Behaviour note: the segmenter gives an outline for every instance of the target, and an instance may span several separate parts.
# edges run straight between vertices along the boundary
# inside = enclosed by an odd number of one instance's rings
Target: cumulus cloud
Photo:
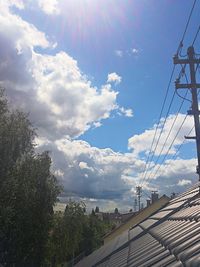
[[[177,136],[178,129],[179,131],[180,126],[185,118],[185,114],[180,113],[177,118],[176,117],[176,115],[170,115],[167,119],[164,125],[164,119],[163,117],[159,123],[159,124],[154,144],[153,151],[155,150],[155,155],[158,156],[159,154],[163,155],[167,153],[172,154],[176,153],[176,147],[182,143],[184,139],[184,136],[187,135],[193,126],[193,118],[188,116],[183,126],[178,135]],[[142,133],[138,135],[135,135],[129,139],[128,144],[130,149],[132,149],[135,154],[139,154],[143,152],[144,152],[148,153],[151,147],[152,142],[157,126],[158,125],[154,125],[153,128],[146,130]],[[175,140],[169,151],[168,150],[174,139],[176,139]],[[162,135],[159,139],[159,137],[162,130]],[[170,135],[169,134],[171,127],[172,129]],[[158,144],[156,148],[156,146],[158,140]],[[176,119],[174,124],[175,117]],[[193,133],[190,134],[193,135]],[[172,127],[173,124],[173,129]]]
[[[109,118],[111,111],[117,109],[116,100],[117,96],[117,92],[113,91],[110,85],[103,85],[100,90],[92,86],[90,81],[81,72],[76,61],[64,52],[60,52],[54,56],[36,54],[34,58],[35,60],[34,76],[36,79],[38,87],[37,94],[38,102],[45,105],[51,112],[49,119],[51,122],[51,126],[55,127],[55,131],[61,136],[68,135],[71,137],[76,137],[80,135],[90,128],[90,127],[103,119]],[[53,126],[52,121],[54,121]]]
[[[52,151],[53,167],[55,173],[64,186],[65,192],[75,193],[84,196],[99,198],[110,199],[119,198],[132,187],[133,183],[125,179],[139,169],[143,163],[129,155],[120,154],[108,149],[103,150],[92,147],[87,143],[80,140],[74,140],[72,139],[79,136],[92,127],[97,127],[101,126],[103,120],[109,118],[113,111],[120,112],[120,108],[117,103],[117,98],[118,92],[114,91],[110,84],[103,85],[99,88],[95,87],[84,73],[80,69],[76,60],[62,50],[56,54],[39,53],[36,48],[44,49],[52,47],[52,44],[44,33],[40,31],[33,25],[25,21],[9,9],[12,3],[6,4],[2,1],[0,4],[0,36],[1,40],[0,59],[0,79],[1,85],[5,87],[9,99],[12,104],[30,113],[30,118],[34,125],[38,129],[39,137],[35,141],[38,145],[38,151],[45,149]],[[116,74],[109,77],[113,82],[121,82],[121,77]],[[124,108],[123,110],[125,115],[132,113]]]
[[[115,55],[119,57],[123,57],[123,51],[121,50],[115,50]]]
[[[135,135],[129,139],[129,147],[132,153],[118,153],[109,148],[101,149],[91,146],[86,142],[79,140],[74,140],[91,128],[101,126],[104,120],[109,118],[114,111],[129,117],[133,116],[132,110],[121,107],[117,104],[117,93],[110,84],[103,85],[99,88],[95,87],[79,67],[78,62],[64,51],[58,51],[55,55],[51,49],[51,54],[47,54],[48,48],[53,49],[54,45],[47,36],[33,25],[25,21],[9,7],[14,6],[23,9],[26,1],[13,1],[0,1],[0,37],[1,41],[0,58],[0,84],[6,88],[6,92],[12,104],[30,113],[31,120],[38,129],[40,137],[34,141],[38,144],[37,151],[50,150],[53,161],[53,171],[64,186],[65,195],[74,194],[87,199],[93,198],[105,205],[109,203],[110,208],[131,203],[133,196],[132,190],[141,180],[145,164],[140,158],[140,153],[148,153],[154,133],[156,125],[139,135]],[[189,180],[193,182],[195,175],[191,170],[195,169],[196,160],[179,160],[173,161],[166,161],[161,169],[162,173],[158,173],[154,178],[145,183],[146,189],[155,186],[162,191],[164,186],[165,190],[171,191],[174,185],[177,188],[183,188]],[[189,117],[170,152],[171,154],[175,153],[177,145],[181,143],[185,134],[190,130],[193,120]],[[56,1],[52,1],[47,7],[48,1],[39,0],[41,7],[49,14],[55,13]],[[109,73],[108,82],[121,83],[121,78],[117,73]],[[166,138],[175,115],[171,115],[167,120],[163,133]],[[184,115],[180,114],[177,120],[177,124],[167,143],[171,142]],[[160,153],[163,144],[163,140],[157,148],[156,155]],[[163,120],[161,121],[157,132],[161,131]],[[157,167],[152,163],[149,171]],[[167,152],[163,149],[162,154]]]
[[[114,73],[109,73],[108,76],[107,81],[108,83],[112,83],[119,84],[120,83],[122,79],[121,76],[120,77],[117,73],[113,72]]]
[[[149,190],[158,190],[162,194],[167,194],[170,196],[172,192],[179,193],[183,192],[187,187],[189,184],[188,180],[192,184],[196,183],[198,180],[197,175],[195,169],[196,171],[197,160],[194,158],[190,159],[186,159],[166,160],[165,162],[162,166],[158,165],[154,166],[153,167],[148,173],[149,177],[149,180],[143,185]],[[157,171],[159,167],[159,171],[157,173]]]
[[[120,109],[121,112],[124,116],[129,117],[133,117],[133,113],[132,109],[126,109],[123,107],[121,108]]]
[[[131,49],[123,50],[115,50],[114,52],[117,57],[130,56],[128,57],[132,56],[136,56],[134,57],[138,56],[138,55],[140,52],[140,50],[136,48],[129,48]]]
[[[38,148],[42,150],[46,149],[52,151],[53,151],[52,157],[54,167],[59,166],[60,172],[64,174],[61,180],[64,186],[65,192],[70,192],[82,196],[99,199],[121,199],[125,193],[127,194],[135,184],[137,182],[134,178],[138,172],[140,172],[144,167],[144,162],[133,157],[133,155],[129,153],[125,154],[115,152],[109,148],[105,149],[100,149],[95,147],[91,147],[87,142],[79,140],[61,139],[54,142],[45,142]]]
[[[1,47],[0,56],[1,61],[0,66],[0,77],[1,85],[7,89],[7,93],[12,103],[22,108],[26,111],[30,112],[31,119],[38,129],[40,135],[46,136],[50,139],[55,140],[64,136],[77,137],[92,127],[100,127],[101,121],[110,117],[112,111],[119,109],[117,103],[117,92],[113,90],[110,84],[103,85],[99,88],[95,87],[87,77],[80,69],[76,60],[63,51],[58,52],[56,55],[42,54],[35,51],[35,47],[48,48],[53,46],[44,33],[40,31],[34,26],[11,12],[8,4],[0,2],[1,6],[0,21],[1,24],[0,29]],[[116,74],[112,77],[113,82],[119,82],[122,78]]]
[[[61,11],[59,7],[59,1],[57,0],[38,0],[39,7],[47,14],[50,15],[56,15],[60,14]]]
[[[139,53],[139,50],[135,48],[132,48],[131,52],[136,55]]]
[[[178,181],[178,185],[181,186],[189,185],[193,182],[190,180],[183,179]]]
[[[7,5],[8,6],[14,6],[19,9],[24,9],[25,5],[24,4],[24,0],[8,0],[6,1],[4,1],[4,5],[5,3],[6,2],[8,3],[6,3]]]

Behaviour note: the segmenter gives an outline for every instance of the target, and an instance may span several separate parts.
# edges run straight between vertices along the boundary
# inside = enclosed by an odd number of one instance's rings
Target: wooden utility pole
[[[178,78],[175,83],[176,89],[182,89],[180,88],[190,89],[192,96],[192,103],[191,110],[188,111],[188,115],[192,115],[194,116],[195,134],[197,136],[191,137],[184,137],[187,139],[194,139],[196,140],[197,154],[198,164],[196,170],[197,173],[199,177],[199,182],[200,180],[200,126],[199,117],[200,113],[198,104],[198,100],[197,89],[200,88],[200,83],[199,85],[196,81],[196,73],[195,66],[200,64],[200,59],[195,57],[195,53],[194,48],[193,46],[190,46],[187,51],[187,54],[188,58],[186,59],[180,59],[177,54],[176,56],[175,54],[174,60],[174,64],[188,65],[189,65],[190,73],[190,78],[191,80],[189,84],[180,84],[180,80]],[[199,188],[199,193],[200,191],[200,186]]]
[[[139,212],[141,207],[140,205],[140,201],[141,197],[142,187],[141,186],[137,186],[136,189],[136,193],[138,197],[138,206]]]

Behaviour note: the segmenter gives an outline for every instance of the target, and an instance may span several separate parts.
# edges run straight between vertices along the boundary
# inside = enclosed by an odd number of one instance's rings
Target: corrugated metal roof
[[[126,231],[120,236],[111,241],[84,259],[75,266],[80,267],[89,267],[96,266],[115,267],[119,266],[142,267],[153,266],[155,267],[170,266],[176,267],[181,266],[193,266],[200,267],[200,198],[198,184],[191,189],[174,199],[170,201],[168,205],[159,211],[128,231]]]

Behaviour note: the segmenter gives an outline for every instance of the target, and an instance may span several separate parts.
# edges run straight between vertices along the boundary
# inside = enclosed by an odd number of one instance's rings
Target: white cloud
[[[60,14],[61,11],[59,7],[59,1],[57,0],[38,0],[39,7],[47,14],[50,15],[56,15]]]
[[[24,0],[7,0],[7,5],[10,6],[14,6],[18,8],[19,9],[24,9],[25,5],[24,7]],[[5,0],[4,2],[6,2]]]
[[[168,137],[169,132],[172,126],[175,119],[176,115],[170,115],[167,119],[165,125],[163,129],[163,132],[157,146],[157,148],[155,147],[159,138],[160,132],[161,132],[164,121],[163,117],[159,124],[153,148],[153,152],[155,149],[155,154],[156,156],[160,154],[162,155],[166,154],[179,129],[181,124],[185,117],[185,114],[179,114],[174,125],[172,130],[170,136]],[[151,147],[152,141],[153,140],[157,125],[154,125],[153,128],[146,130],[142,133],[138,135],[135,135],[129,139],[129,148],[132,149],[135,154],[141,154],[139,153],[144,152],[148,153]],[[184,138],[184,136],[188,134],[188,133],[191,129],[193,125],[193,118],[188,116],[181,130],[175,140],[174,143],[169,152],[169,154],[174,154],[176,151],[176,147],[183,142]],[[162,149],[162,148],[164,144],[164,149]],[[167,138],[167,142],[165,142],[166,140]],[[190,134],[193,135],[193,133]]]
[[[123,57],[125,55],[130,56],[135,55],[133,56],[138,56],[138,55],[140,51],[139,49],[135,48],[130,48],[132,49],[123,50],[125,51],[121,50],[116,50],[114,51],[115,55],[119,57]]]
[[[94,122],[93,124],[95,128],[101,127],[103,125],[99,122]]]
[[[126,155],[114,152],[110,149],[100,149],[91,147],[89,144],[80,140],[73,141],[72,139],[81,135],[91,127],[97,127],[101,125],[103,119],[109,118],[112,111],[120,111],[117,101],[118,92],[114,91],[110,84],[103,85],[99,88],[93,86],[88,78],[80,69],[76,60],[69,56],[66,52],[60,51],[56,55],[36,52],[36,47],[40,47],[40,49],[52,47],[50,42],[44,33],[40,31],[34,26],[11,12],[8,5],[0,1],[0,36],[1,40],[0,59],[0,79],[1,85],[5,87],[8,97],[12,104],[30,113],[30,118],[34,125],[38,130],[40,137],[35,140],[38,145],[38,151],[45,149],[50,150],[52,154],[54,172],[62,182],[66,191],[74,192],[81,195],[100,198],[111,199],[121,197],[128,190],[132,187],[133,183],[127,182],[125,177],[130,176],[138,170],[143,163],[139,160],[134,159],[130,154]],[[109,78],[114,82],[121,82],[121,77],[116,74]],[[124,109],[124,113],[128,114],[131,112]]]
[[[184,186],[192,184],[191,180],[181,179],[183,180],[179,180],[178,183],[179,186]]]
[[[0,57],[0,84],[5,87],[11,103],[29,112],[34,126],[38,128],[40,138],[34,141],[38,144],[38,151],[45,149],[50,150],[52,154],[54,172],[62,182],[66,193],[74,193],[80,196],[98,199],[104,207],[107,203],[112,208],[123,204],[128,206],[133,196],[131,191],[140,180],[144,166],[144,161],[139,159],[140,153],[149,151],[156,126],[139,135],[136,135],[129,139],[129,147],[134,153],[118,153],[110,149],[102,149],[91,147],[87,142],[72,139],[79,136],[92,127],[100,127],[104,119],[110,118],[112,112],[121,113],[129,117],[133,116],[132,110],[119,107],[117,103],[118,92],[114,91],[110,84],[103,85],[99,88],[95,87],[79,67],[78,62],[64,51],[59,51],[55,56],[51,50],[51,55],[37,52],[39,46],[41,50],[54,47],[47,36],[33,25],[23,20],[20,16],[16,15],[9,9],[9,5],[14,5],[18,8],[24,8],[26,1],[4,1],[0,0],[0,36],[1,40]],[[179,160],[173,161],[167,161],[153,180],[145,184],[146,187],[155,186],[161,190],[165,185],[165,189],[174,186],[175,188],[184,187],[183,181],[188,180],[194,181],[195,175],[193,171],[196,165],[196,160]],[[190,130],[193,118],[189,118],[170,152],[174,153],[177,145],[181,143],[184,135]],[[43,9],[49,14],[57,12],[54,8],[56,1],[50,3],[43,1]],[[121,83],[121,77],[115,73],[110,73],[108,77],[109,82]],[[167,120],[164,130],[164,137],[166,137],[175,115],[171,115]],[[180,113],[177,124],[168,141],[168,145],[172,140],[184,115]],[[158,155],[164,141],[157,148],[156,155]],[[123,51],[117,55],[123,57]],[[151,169],[156,167],[152,164]],[[54,7],[49,8],[52,3]],[[162,154],[166,153],[165,149]]]
[[[109,73],[108,76],[107,81],[108,83],[112,83],[119,84],[120,83],[122,79],[121,76],[120,77],[117,73],[113,72],[114,73]]]
[[[135,48],[132,48],[131,52],[136,55],[137,54],[139,53],[139,50]]]
[[[83,169],[88,170],[94,171],[94,169],[93,168],[88,166],[87,162],[81,162],[83,161],[79,162],[79,166],[81,170],[82,169],[85,170]]]
[[[120,109],[121,112],[124,116],[129,117],[133,117],[133,113],[132,109],[126,109],[123,107],[121,108]]]
[[[78,136],[88,130],[92,125],[96,126],[103,119],[109,118],[111,111],[117,109],[116,100],[117,96],[117,92],[113,91],[110,85],[105,85],[99,90],[91,85],[91,83],[81,72],[76,61],[64,52],[60,52],[54,56],[34,54],[34,62],[35,66],[33,72],[35,78],[38,86],[37,97],[39,103],[45,105],[50,112],[49,115],[49,120],[54,121],[53,125],[51,124],[55,129],[54,133],[59,131],[60,135],[68,135],[72,137]]]
[[[1,47],[0,54],[0,79],[1,85],[7,89],[7,93],[12,103],[30,113],[31,119],[35,124],[39,131],[40,137],[48,137],[48,139],[56,139],[65,136],[75,137],[79,136],[92,127],[99,127],[104,119],[109,118],[112,111],[119,109],[117,103],[117,92],[113,90],[110,84],[104,85],[100,88],[96,88],[80,69],[77,62],[65,52],[61,51],[54,55],[42,54],[34,51],[36,47],[47,48],[53,47],[44,33],[40,31],[33,25],[23,20],[18,16],[13,14],[9,9],[9,5],[0,1],[0,26]],[[116,74],[109,78],[116,82],[121,81],[121,77]]]
[[[123,51],[121,50],[115,50],[115,55],[119,57],[123,57]]]
[[[91,147],[87,142],[79,140],[60,139],[54,142],[47,143],[38,148],[42,150],[46,149],[52,151],[53,164],[55,169],[59,166],[59,170],[64,173],[62,179],[61,179],[66,193],[69,192],[81,196],[100,199],[120,199],[124,198],[124,194],[128,194],[137,181],[134,177],[144,168],[144,162],[138,159],[134,158],[132,154],[124,154],[115,152],[109,148],[105,149],[100,149],[95,147]]]
[[[63,177],[64,176],[64,172],[58,169],[54,171],[54,175],[58,177]]]

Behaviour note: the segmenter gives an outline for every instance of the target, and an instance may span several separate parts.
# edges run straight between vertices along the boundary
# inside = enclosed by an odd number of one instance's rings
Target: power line
[[[176,55],[177,54],[179,54],[183,46],[183,42],[188,28],[190,22],[194,9],[197,0],[194,0],[193,5],[190,12],[186,25],[183,33],[182,38],[178,47]]]
[[[188,90],[187,90],[183,98],[181,95],[182,101],[177,112],[172,124],[169,131],[164,143],[156,160],[155,165],[157,164],[161,156],[166,144],[173,129],[177,119],[180,112],[180,110],[181,110],[185,100],[188,100],[186,99],[188,92]],[[179,80],[181,76],[183,73],[188,84],[188,79],[186,74],[185,71],[185,66],[186,65],[182,66],[182,69],[179,75],[179,79],[178,77]],[[153,172],[152,170],[148,176],[147,181]]]
[[[192,46],[195,44],[197,38],[200,31],[200,24],[197,30],[196,34],[193,41]]]
[[[162,146],[161,150],[159,154],[155,163],[156,164],[157,164],[161,156],[166,144],[173,129],[176,122],[181,109],[182,109],[182,107],[184,103],[185,99],[183,98],[180,106],[176,114],[172,124],[169,131],[164,143]],[[186,91],[185,96],[186,97],[188,93],[188,91]]]
[[[175,154],[173,155],[171,159],[174,160],[177,158],[178,154],[178,152],[179,152],[186,141],[186,139],[184,139],[182,143],[181,143],[177,149]],[[189,136],[192,132],[194,129],[194,125],[189,132],[188,131],[187,136]]]
[[[168,95],[170,87],[171,82],[174,74],[175,68],[175,66],[173,66],[173,68],[170,78],[170,80],[169,80],[166,92],[162,106],[161,111],[159,115],[158,121],[154,134],[150,149],[148,155],[145,165],[143,172],[143,176],[142,179],[145,179],[147,168],[150,166],[148,166],[150,155],[152,152],[153,147],[155,140],[159,125],[159,123],[161,119],[163,112],[164,108]]]
[[[150,155],[151,153],[151,157],[148,163],[149,163],[147,168],[145,169],[149,168],[152,160],[153,160],[153,159],[155,155],[156,150],[162,134],[164,129],[165,124],[167,119],[167,117],[169,114],[172,104],[174,100],[175,95],[175,91],[174,91],[168,110],[161,128],[158,139],[157,138],[156,144],[153,150],[153,151],[150,151],[152,152],[148,154]],[[158,130],[158,128],[160,124],[161,117],[160,116],[156,129],[154,136],[156,137],[156,134]],[[146,169],[144,177],[143,178],[142,185],[143,183],[146,178],[147,171]],[[169,84],[169,88],[171,83],[172,78],[172,74],[171,77]],[[155,138],[154,138],[152,143],[154,144]],[[152,146],[153,148],[153,145]],[[151,149],[152,150],[152,147]]]
[[[176,153],[170,158],[168,159],[172,160],[175,160],[177,157],[179,152],[183,146],[186,141],[186,140],[185,138],[181,144],[180,144],[176,150]],[[188,137],[192,132],[194,129],[194,125],[187,134]],[[154,174],[154,178],[161,167],[161,165],[159,165],[159,169],[157,170],[155,176]],[[185,121],[185,118],[184,119]]]
[[[143,193],[149,198],[151,199],[151,197],[143,188]]]
[[[164,157],[162,161],[159,165],[158,168],[155,172],[153,176],[154,177],[150,177],[149,175],[148,179],[153,178],[151,179],[155,178],[155,177],[160,169],[162,165],[169,153],[177,137],[185,122],[188,115],[189,114],[186,114],[176,134],[172,142],[167,151],[167,152]]]
[[[165,120],[162,128],[156,145],[153,154],[152,151],[153,147],[156,137],[160,123],[160,122],[164,108],[168,95],[170,86],[175,69],[175,66],[173,66],[173,69],[171,73],[169,82],[167,88],[163,103],[159,117],[158,122],[156,127],[151,145],[147,158],[144,168],[143,173],[142,180],[144,181],[146,177],[148,167],[149,169],[151,162],[152,158],[153,159],[155,152],[156,149],[162,133],[166,120],[168,115],[165,116]],[[183,46],[183,42],[189,25],[193,12],[196,2],[196,0],[194,0],[193,5],[188,18],[185,28],[183,33],[182,38],[177,49],[177,56],[179,53]],[[171,107],[171,105],[173,101],[171,101],[170,106],[168,110],[169,111]],[[152,154],[151,159],[149,164],[150,154],[151,156]],[[174,98],[174,94],[173,96],[172,100]]]

